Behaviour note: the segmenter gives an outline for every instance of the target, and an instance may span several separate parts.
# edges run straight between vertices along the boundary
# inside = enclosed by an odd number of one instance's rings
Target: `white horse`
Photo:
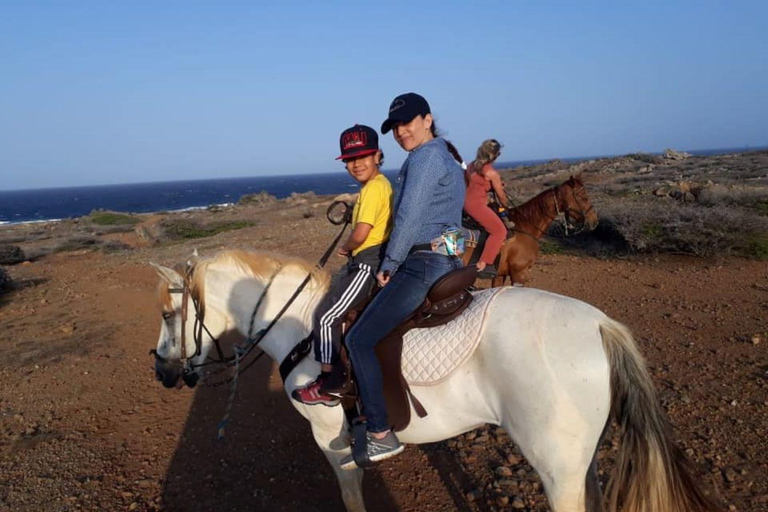
[[[504,288],[490,305],[485,330],[476,352],[446,380],[432,386],[412,386],[412,391],[429,413],[424,419],[414,416],[409,426],[397,434],[403,443],[414,444],[442,441],[485,424],[500,425],[511,437],[540,476],[552,510],[559,512],[604,510],[634,512],[709,511],[716,509],[686,472],[684,457],[671,439],[669,425],[659,405],[649,373],[628,329],[587,303],[539,290]],[[309,273],[312,279],[258,346],[279,363],[311,331],[313,311],[329,284],[328,274],[301,260],[257,252],[227,251],[210,258],[198,259],[185,276],[170,268],[154,265],[162,279],[160,289],[163,317],[157,348],[156,373],[165,386],[173,387],[181,376],[181,338],[186,342],[185,353],[193,365],[204,362],[213,344],[211,338],[234,328],[246,336],[268,326]],[[362,470],[343,471],[338,462],[350,452],[348,427],[341,407],[306,406],[291,400],[295,408],[310,422],[314,439],[332,466],[338,478],[344,503],[349,511],[363,511]],[[615,470],[603,501],[597,477],[595,453],[611,419],[618,421],[622,437]],[[208,332],[202,333],[200,354],[196,354],[192,321],[182,322],[182,295],[168,292],[182,289],[184,285],[199,302]],[[287,395],[319,374],[319,364],[309,355],[293,370],[284,382]]]

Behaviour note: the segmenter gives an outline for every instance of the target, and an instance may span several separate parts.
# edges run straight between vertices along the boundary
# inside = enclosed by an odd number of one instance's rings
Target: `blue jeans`
[[[431,286],[443,275],[462,266],[461,259],[426,251],[418,251],[408,256],[386,286],[381,289],[346,336],[346,342],[356,376],[368,430],[372,432],[383,432],[390,428],[387,419],[386,403],[383,396],[383,385],[381,369],[374,348],[379,342],[422,304]]]

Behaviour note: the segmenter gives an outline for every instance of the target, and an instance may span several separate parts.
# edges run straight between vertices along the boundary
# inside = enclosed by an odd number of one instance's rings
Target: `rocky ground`
[[[21,228],[4,226],[0,238],[41,256],[5,268],[14,283],[0,299],[0,511],[75,510],[343,510],[334,475],[311,439],[308,424],[295,412],[283,392],[274,364],[263,359],[242,378],[231,421],[223,441],[216,441],[216,428],[227,402],[229,387],[165,390],[154,380],[149,349],[155,346],[161,321],[154,292],[157,278],[148,261],[172,265],[199,248],[203,254],[227,247],[252,247],[318,259],[337,231],[322,216],[329,201],[322,197],[299,205],[284,203],[240,208],[236,216],[250,220],[251,226],[196,240],[172,240],[156,244],[132,230],[88,235],[121,243],[106,250],[94,250],[90,245],[72,250],[50,250],[86,222]],[[599,258],[570,251],[544,255],[533,269],[533,286],[588,301],[632,328],[652,370],[661,402],[675,427],[675,435],[695,465],[699,479],[730,510],[768,511],[768,265],[763,261],[730,257],[695,258],[681,255],[654,255]],[[548,510],[538,477],[503,431],[487,426],[442,443],[408,447],[404,454],[366,473],[365,492],[370,511],[435,511]],[[599,451],[604,480],[617,445],[610,435]],[[187,213],[187,220],[226,219],[235,213]],[[159,217],[145,219],[150,234]]]

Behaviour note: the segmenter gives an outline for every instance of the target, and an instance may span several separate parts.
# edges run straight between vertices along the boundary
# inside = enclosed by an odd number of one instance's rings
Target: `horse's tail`
[[[673,440],[671,426],[658,401],[650,374],[628,328],[612,319],[606,319],[599,325],[604,347],[610,365],[611,401],[611,416],[619,424],[621,435],[620,446],[614,470],[606,490],[609,511],[638,512],[707,512],[721,509],[706,496],[691,475],[685,456]]]

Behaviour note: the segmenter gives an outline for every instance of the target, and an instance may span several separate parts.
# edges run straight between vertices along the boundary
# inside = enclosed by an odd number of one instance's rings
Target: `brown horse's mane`
[[[577,177],[572,177],[560,184],[546,189],[524,203],[514,208],[513,211],[518,218],[532,222],[540,216],[545,215],[548,211],[549,207],[548,202],[551,201],[550,194],[557,195],[557,191],[562,187],[572,182],[574,187],[583,186],[583,182]]]

